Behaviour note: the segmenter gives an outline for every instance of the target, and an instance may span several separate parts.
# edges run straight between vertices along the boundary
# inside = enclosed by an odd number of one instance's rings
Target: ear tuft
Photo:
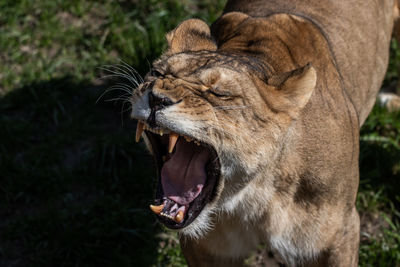
[[[177,53],[188,51],[197,51],[204,50],[215,51],[217,48],[215,42],[211,36],[209,26],[203,21],[199,19],[189,19],[184,21],[179,25],[172,31],[167,34],[166,37],[168,44],[168,53],[172,54]]]

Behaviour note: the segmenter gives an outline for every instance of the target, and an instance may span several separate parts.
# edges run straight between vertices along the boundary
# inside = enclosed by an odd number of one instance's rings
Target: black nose
[[[161,97],[157,96],[152,92],[150,92],[149,95],[149,105],[152,111],[157,111],[166,107],[174,104],[174,102],[170,99],[166,97]]]
[[[175,104],[172,100],[166,97],[161,97],[157,96],[152,92],[150,92],[149,95],[149,104],[151,111],[149,116],[147,120],[147,123],[152,127],[156,127],[157,125],[155,116],[157,111],[162,109],[168,106]]]

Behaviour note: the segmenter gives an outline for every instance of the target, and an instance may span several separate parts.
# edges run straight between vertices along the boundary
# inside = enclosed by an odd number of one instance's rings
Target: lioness
[[[232,0],[227,3],[222,16],[210,27],[199,19],[187,19],[166,36],[169,48],[153,65],[153,69],[133,94],[131,116],[138,120],[136,138],[143,137],[156,162],[158,171],[158,185],[155,200],[151,208],[166,227],[179,230],[183,252],[190,266],[241,266],[244,260],[262,241],[289,266],[357,266],[360,222],[355,203],[359,177],[358,161],[359,151],[359,129],[373,106],[387,67],[391,33],[398,10],[394,0]]]

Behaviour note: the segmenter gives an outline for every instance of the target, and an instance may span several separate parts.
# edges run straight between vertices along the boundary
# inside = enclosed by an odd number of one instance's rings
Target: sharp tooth
[[[136,142],[139,142],[141,136],[143,132],[145,125],[143,122],[139,121],[138,121],[136,129]]]
[[[169,143],[168,152],[171,153],[172,153],[173,150],[175,146],[179,136],[177,133],[171,132],[169,135]]]
[[[155,214],[160,215],[160,214],[162,215],[164,214],[160,211],[162,211],[164,207],[164,204],[162,204],[158,206],[150,205],[150,208]]]
[[[178,223],[181,223],[183,221],[184,213],[182,210],[180,210],[175,217],[174,221]]]
[[[191,142],[193,140],[190,138],[185,136],[185,140],[188,142]]]
[[[163,130],[160,130],[159,135],[162,136],[163,136]]]

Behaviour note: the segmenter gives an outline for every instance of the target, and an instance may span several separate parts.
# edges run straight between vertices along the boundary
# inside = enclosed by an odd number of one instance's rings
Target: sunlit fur
[[[364,16],[373,16],[373,8],[382,10],[380,24],[368,24],[375,19],[362,19],[364,25],[359,25],[355,17],[340,18],[349,11],[346,5],[359,6],[361,0],[329,2],[329,10],[319,1],[272,1],[252,0],[248,1],[228,1],[225,13],[209,28],[203,21],[195,19],[185,21],[167,35],[168,49],[153,65],[158,74],[149,74],[132,96],[132,118],[146,120],[151,112],[147,99],[149,92],[159,97],[168,98],[173,104],[157,111],[155,115],[157,126],[188,136],[210,145],[216,150],[221,167],[217,193],[192,223],[179,231],[184,254],[190,266],[240,266],[242,262],[260,243],[264,243],[289,266],[357,266],[359,238],[359,219],[355,204],[358,182],[358,145],[359,129],[371,108],[384,75],[388,54],[391,29],[393,25],[393,1],[379,1],[365,5]],[[344,56],[336,49],[345,47],[351,41],[358,45],[360,38],[346,36],[346,40],[337,35],[338,27],[343,35],[348,25],[365,29],[379,27],[381,34],[378,40],[379,52],[376,56],[377,65],[362,66],[364,76],[360,78],[358,70],[351,67],[369,61],[372,55],[359,54],[365,47],[348,48]],[[295,5],[299,14],[274,12]],[[372,79],[366,86],[365,79]]]

